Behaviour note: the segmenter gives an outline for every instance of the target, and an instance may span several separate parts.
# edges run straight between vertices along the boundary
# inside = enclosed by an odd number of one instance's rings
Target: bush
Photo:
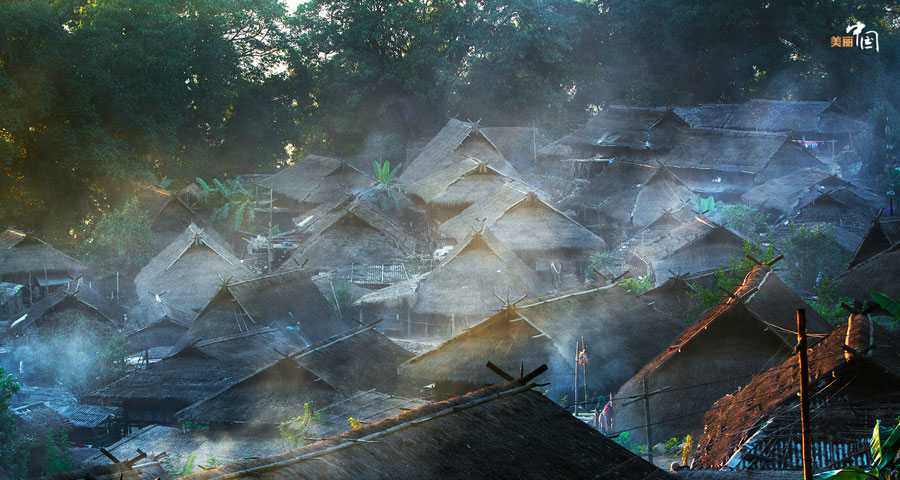
[[[769,226],[766,222],[771,219],[772,214],[764,214],[748,206],[741,204],[724,206],[718,213],[718,218],[732,228],[742,234],[749,237],[757,237],[761,234],[768,234],[770,230]]]
[[[773,248],[769,246],[764,249],[762,245],[745,240],[741,254],[735,254],[729,259],[729,263],[718,268],[715,272],[716,282],[715,286],[708,288],[698,285],[694,285],[694,291],[690,294],[700,300],[700,305],[690,317],[694,317],[701,312],[717,304],[725,294],[721,289],[732,292],[740,286],[746,276],[756,264],[746,257],[750,255],[762,262],[768,262],[775,258],[776,254]]]
[[[20,385],[13,376],[0,367],[0,465],[13,479],[26,477],[26,468],[28,461],[28,454],[32,439],[20,435],[13,415],[9,408],[12,397],[19,391]]]
[[[780,246],[785,256],[786,281],[795,289],[812,293],[824,278],[834,278],[843,271],[850,256],[837,242],[834,233],[834,226],[829,224],[820,224],[810,227],[805,225],[797,226],[793,222],[788,225],[789,233]]]
[[[135,273],[150,260],[152,252],[152,239],[151,222],[144,211],[139,209],[137,198],[135,197],[126,202],[123,207],[101,215],[95,225],[89,229],[88,240],[79,246],[78,253],[91,265],[103,271],[112,272]]]
[[[53,433],[48,431],[45,442],[46,454],[44,465],[42,471],[43,475],[48,476],[64,472],[68,472],[77,468],[73,458],[71,447],[68,437],[68,432],[64,430],[59,433],[58,437],[53,435]]]

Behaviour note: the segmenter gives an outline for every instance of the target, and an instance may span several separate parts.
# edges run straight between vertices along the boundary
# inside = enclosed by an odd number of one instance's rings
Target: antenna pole
[[[812,465],[810,414],[809,388],[807,346],[807,339],[805,309],[798,309],[796,312],[797,324],[797,335],[798,343],[796,348],[798,353],[800,370],[800,389],[801,411],[802,445],[802,453],[804,480],[812,480],[813,476]]]

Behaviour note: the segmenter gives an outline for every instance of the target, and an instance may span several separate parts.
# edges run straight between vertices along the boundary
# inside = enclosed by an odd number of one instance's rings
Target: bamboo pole
[[[648,460],[652,465],[653,461],[653,447],[651,441],[651,427],[650,416],[649,399],[650,397],[648,392],[646,376],[642,380],[642,384],[644,408],[646,428],[646,437],[648,456]]]
[[[808,373],[807,340],[805,309],[797,309],[797,337],[798,341],[797,348],[800,370],[800,390],[801,412],[802,444],[802,453],[804,480],[813,480],[812,461],[810,419],[809,383]]]
[[[574,384],[574,396],[573,400],[574,406],[574,415],[577,416],[578,412],[578,402],[577,395],[578,391],[577,387],[578,381],[578,342],[576,341],[575,353],[574,362],[574,375],[575,379]]]

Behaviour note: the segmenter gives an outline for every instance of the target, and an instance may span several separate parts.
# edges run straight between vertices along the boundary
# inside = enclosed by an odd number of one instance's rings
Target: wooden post
[[[800,370],[800,391],[801,413],[802,443],[802,453],[804,480],[813,480],[811,449],[810,414],[808,375],[807,340],[805,309],[797,309],[797,335],[798,343],[796,348],[798,353]]]
[[[451,326],[450,335],[452,336],[455,330],[455,314],[451,314]]]
[[[408,302],[403,302],[406,304],[407,308],[407,338],[411,338],[412,336],[412,330],[411,313],[411,309]]]
[[[117,270],[116,275],[116,301],[119,301],[119,273]]]
[[[574,392],[573,396],[574,410],[574,415],[577,416],[578,410],[578,405],[577,396],[578,390],[577,386],[578,382],[578,342],[576,341],[575,355],[574,360]]]
[[[534,119],[533,121],[533,156],[535,172],[537,172],[537,168],[536,149],[536,127]]]
[[[651,441],[651,429],[649,401],[649,397],[646,376],[642,380],[642,384],[644,408],[646,428],[646,436],[648,456],[648,460],[652,465],[653,461],[653,447]]]

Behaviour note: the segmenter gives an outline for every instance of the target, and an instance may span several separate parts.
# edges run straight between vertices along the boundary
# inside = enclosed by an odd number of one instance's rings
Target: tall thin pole
[[[580,358],[582,365],[582,378],[584,393],[583,399],[586,404],[585,410],[588,411],[587,398],[587,386],[586,367],[587,361],[586,354],[585,350],[586,350],[584,339],[582,335],[581,342],[581,352]]]
[[[648,460],[652,465],[653,461],[653,447],[651,441],[651,429],[649,401],[649,397],[646,376],[642,380],[642,384],[644,408],[646,428],[646,438],[648,453]]]
[[[575,379],[574,386],[574,415],[577,416],[578,410],[577,392],[578,392],[577,386],[578,382],[578,342],[576,339],[576,344],[574,360],[574,375]]]
[[[807,339],[805,309],[798,309],[796,313],[797,317],[797,337],[798,341],[797,348],[799,360],[800,372],[800,390],[801,412],[802,444],[802,453],[804,480],[813,480],[812,462],[810,420],[809,386],[807,348]]]
[[[536,127],[534,119],[533,122],[533,158],[535,171],[537,171],[536,147]]]

